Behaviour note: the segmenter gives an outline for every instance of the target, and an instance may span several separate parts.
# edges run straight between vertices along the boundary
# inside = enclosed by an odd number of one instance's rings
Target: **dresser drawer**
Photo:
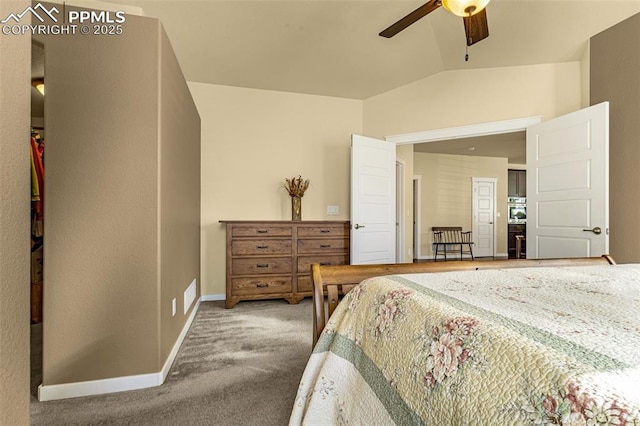
[[[300,292],[311,292],[313,291],[313,287],[310,274],[305,274],[307,275],[298,275],[297,280],[297,291]]]
[[[345,238],[335,238],[333,239],[299,239],[297,242],[297,250],[299,254],[322,253],[342,253],[349,250],[349,239]]]
[[[240,258],[232,259],[231,266],[232,275],[243,275],[266,274],[290,274],[292,271],[292,257],[284,257],[282,258]]]
[[[237,225],[232,227],[232,237],[238,237],[292,237],[292,226],[280,226],[266,225],[262,226],[258,224],[252,225]]]
[[[268,239],[255,240],[251,239],[252,240],[233,240],[231,246],[231,253],[233,256],[254,255],[277,255],[292,254],[292,240]]]
[[[297,230],[297,234],[298,238],[311,237],[341,237],[348,236],[348,230],[347,226],[343,225],[330,225],[326,226],[319,225],[315,226],[309,226],[299,227]]]
[[[318,263],[321,265],[344,265],[349,263],[349,254],[343,254],[341,255],[326,255],[306,256],[302,256],[298,257],[297,266],[297,273],[310,273],[310,265],[313,263]]]
[[[275,293],[288,293],[292,291],[292,283],[290,277],[282,277],[264,276],[266,277],[248,278],[234,278],[231,280],[232,292],[235,295],[255,295]]]

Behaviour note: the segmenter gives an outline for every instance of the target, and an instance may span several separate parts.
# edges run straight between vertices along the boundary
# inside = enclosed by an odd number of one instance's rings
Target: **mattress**
[[[484,270],[388,276],[367,279],[347,294],[329,320],[314,349],[300,383],[289,424],[327,425],[346,424],[387,425],[636,425],[640,422],[640,264]]]

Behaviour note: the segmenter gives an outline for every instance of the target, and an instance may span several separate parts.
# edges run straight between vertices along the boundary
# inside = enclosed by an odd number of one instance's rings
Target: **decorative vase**
[[[301,221],[301,197],[297,196],[292,196],[291,199],[292,202],[291,207],[292,221]]]

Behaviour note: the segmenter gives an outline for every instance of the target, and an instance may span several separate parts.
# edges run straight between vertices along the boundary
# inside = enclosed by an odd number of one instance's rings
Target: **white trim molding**
[[[469,125],[410,133],[386,136],[384,140],[400,145],[422,143],[454,139],[482,136],[523,131],[530,126],[542,122],[542,116],[528,117]]]
[[[421,252],[421,235],[422,231],[421,226],[421,209],[422,175],[414,175],[413,180],[413,201],[414,205],[413,214],[414,215],[413,222],[414,226],[413,233],[414,240],[413,249],[413,259],[423,259]]]
[[[178,351],[184,340],[199,308],[201,299],[200,297],[195,305],[162,368],[160,372],[145,374],[119,377],[89,381],[51,385],[40,385],[38,388],[38,401],[46,401],[86,396],[119,392],[146,388],[158,386],[163,384],[177,355]]]
[[[405,184],[404,180],[405,176],[405,171],[407,162],[399,156],[396,156],[396,167],[395,171],[396,175],[396,242],[396,263],[405,263],[405,222],[406,224],[405,215],[406,217],[405,207],[406,203],[405,198]]]
[[[204,295],[201,297],[201,301],[205,302],[206,301],[222,301],[226,300],[226,294],[222,293],[224,294],[218,294]]]

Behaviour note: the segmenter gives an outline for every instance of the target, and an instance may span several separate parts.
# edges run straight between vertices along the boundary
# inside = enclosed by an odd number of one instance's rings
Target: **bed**
[[[314,348],[300,383],[289,424],[330,425],[339,424],[396,425],[640,425],[640,315],[636,308],[640,303],[640,265],[617,265],[608,257],[599,258],[481,262],[449,262],[442,264],[370,265],[331,267],[313,266],[314,298]],[[329,317],[327,304],[335,309]]]

